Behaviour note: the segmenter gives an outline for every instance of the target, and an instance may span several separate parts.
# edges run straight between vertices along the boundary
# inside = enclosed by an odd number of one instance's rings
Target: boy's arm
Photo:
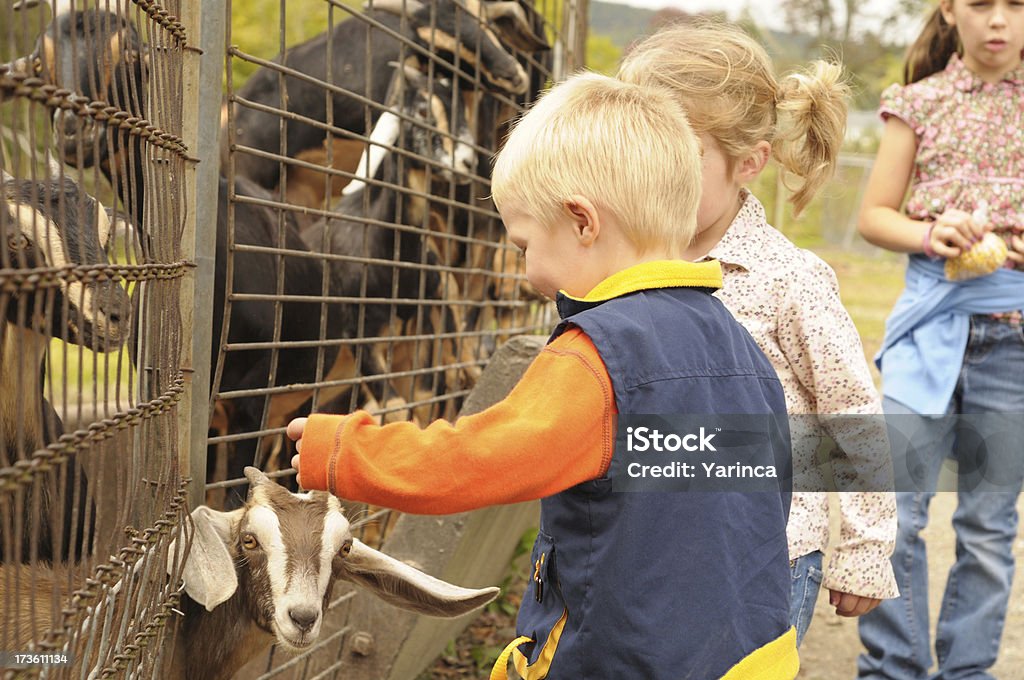
[[[591,340],[578,329],[570,329],[543,350],[508,397],[481,413],[461,418],[454,424],[439,419],[423,429],[411,422],[377,425],[365,411],[346,416],[311,415],[303,433],[299,483],[306,489],[324,489],[346,499],[370,503],[418,514],[450,514],[487,506],[542,498],[603,474],[611,461],[615,407],[610,378]]]
[[[856,490],[839,492],[840,538],[832,552],[823,585],[832,590],[880,599],[898,597],[898,589],[889,559],[895,546],[896,534],[895,498],[891,491],[893,475],[887,435],[880,401],[869,371],[858,332],[841,302],[835,274],[827,264],[812,256],[790,289],[781,312],[778,332],[779,342],[798,379],[816,399],[815,416],[844,454],[830,461],[838,487]]]

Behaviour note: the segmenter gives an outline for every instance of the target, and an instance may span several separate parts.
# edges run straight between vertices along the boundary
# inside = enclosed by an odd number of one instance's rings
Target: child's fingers
[[[304,417],[300,417],[292,420],[288,425],[286,431],[287,436],[293,441],[297,441],[301,439],[306,423],[308,419]]]
[[[830,603],[834,603],[836,610],[836,614],[845,617],[858,617],[872,610],[880,603],[880,599],[855,595],[850,593],[838,593],[832,590],[830,598]],[[839,595],[838,599],[834,595]],[[837,602],[832,602],[837,599]]]
[[[1018,235],[1013,235],[1010,240],[1008,255],[1008,259],[1015,264],[1020,265],[1024,265],[1024,238]]]
[[[955,224],[951,224],[941,219],[933,227],[931,231],[931,247],[937,255],[948,258],[957,256],[961,252],[970,248],[973,244],[973,235],[965,222],[959,222]],[[968,233],[964,233],[961,229],[967,229]]]

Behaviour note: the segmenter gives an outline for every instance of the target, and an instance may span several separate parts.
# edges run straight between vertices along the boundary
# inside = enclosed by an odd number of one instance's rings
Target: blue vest
[[[770,660],[792,670],[798,661],[789,623],[790,578],[786,533],[789,496],[781,481],[779,492],[613,492],[610,473],[542,500],[541,525],[531,558],[530,580],[517,621],[517,633],[534,641],[518,648],[512,656],[523,677],[559,679],[672,680],[721,678],[743,659],[750,674],[731,672],[733,677],[786,678],[789,671],[765,675]],[[752,338],[711,293],[711,287],[671,287],[640,290],[600,301],[576,300],[560,294],[557,303],[562,320],[551,339],[575,325],[592,339],[610,375],[619,414],[785,414],[784,394],[774,370]],[[764,450],[764,462],[788,467],[788,436],[781,450]]]

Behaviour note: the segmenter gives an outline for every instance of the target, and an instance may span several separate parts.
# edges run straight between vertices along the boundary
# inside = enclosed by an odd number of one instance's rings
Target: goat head
[[[278,643],[292,650],[304,649],[316,641],[334,581],[339,578],[357,584],[395,606],[432,616],[455,617],[488,603],[496,596],[499,588],[466,589],[441,581],[369,547],[354,538],[337,498],[322,492],[293,494],[253,467],[244,470],[251,486],[245,507],[223,513],[201,505],[190,514],[194,525],[190,551],[181,571],[186,594],[209,611],[236,597],[248,600],[242,610],[249,613],[258,627],[276,636]],[[177,550],[171,550],[167,572],[173,573],[174,562],[182,557]]]

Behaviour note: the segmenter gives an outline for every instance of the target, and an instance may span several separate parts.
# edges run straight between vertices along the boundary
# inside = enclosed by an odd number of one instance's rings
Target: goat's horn
[[[427,8],[420,0],[374,0],[376,1],[364,3],[364,10],[374,9],[383,11],[400,16],[403,15],[411,16]]]
[[[54,157],[48,149],[46,152],[46,159],[49,177],[52,179],[59,179],[64,173],[62,166]]]
[[[526,17],[525,12],[520,4],[514,0],[495,0],[490,2],[484,2],[481,8],[483,17],[489,20],[510,17],[514,20],[521,23],[526,24]]]
[[[544,38],[536,33],[522,5],[515,0],[494,0],[489,2],[484,2],[481,6],[481,12],[483,16],[501,35],[504,40],[518,49],[529,52],[545,51],[551,48]],[[502,20],[506,20],[502,26],[497,25]]]
[[[250,484],[254,487],[261,484],[271,482],[270,478],[262,471],[255,467],[248,466],[244,468],[244,473]]]

